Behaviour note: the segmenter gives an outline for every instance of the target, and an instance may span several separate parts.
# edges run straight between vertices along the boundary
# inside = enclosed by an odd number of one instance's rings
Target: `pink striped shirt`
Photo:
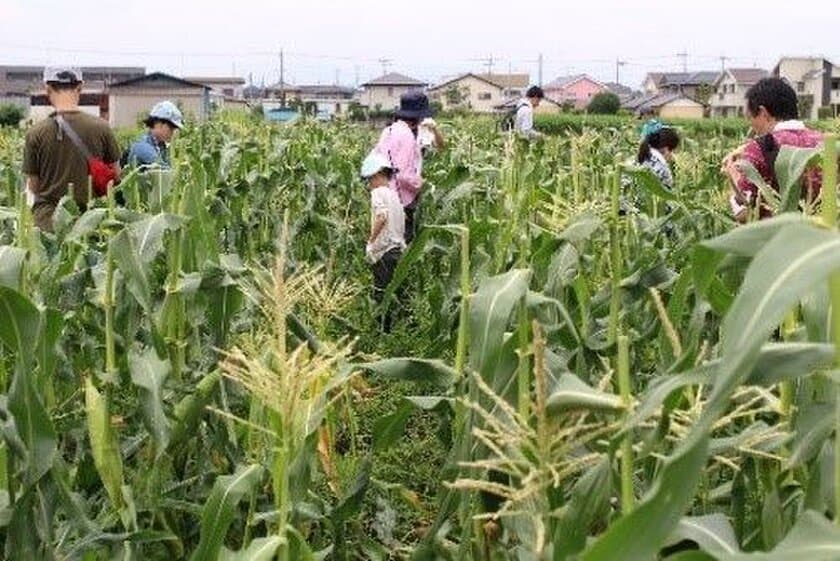
[[[409,206],[418,198],[423,182],[421,175],[422,165],[422,152],[416,137],[410,128],[405,122],[400,120],[384,129],[374,150],[389,159],[396,172],[390,186],[396,191],[403,206]]]
[[[822,133],[806,128],[800,121],[787,121],[778,124],[772,134],[779,147],[786,146],[801,148],[814,148],[822,144],[823,138]],[[750,140],[745,148],[741,158],[752,164],[767,183],[775,188],[779,188],[773,183],[774,176],[760,146],[756,140]],[[813,200],[819,193],[822,181],[821,172],[818,168],[811,168],[805,171],[803,179],[803,196]],[[759,188],[744,175],[740,180],[737,185],[741,200],[751,203],[755,201],[758,195]],[[766,217],[772,215],[771,210],[763,205],[760,211],[761,217]]]

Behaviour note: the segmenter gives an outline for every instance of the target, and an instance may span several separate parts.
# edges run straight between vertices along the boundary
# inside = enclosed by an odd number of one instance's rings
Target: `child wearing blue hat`
[[[637,163],[646,168],[650,169],[666,189],[672,190],[674,186],[673,174],[670,165],[673,160],[673,153],[678,148],[680,141],[679,135],[675,129],[664,124],[657,120],[650,120],[643,125],[642,132],[642,137],[637,158]]]

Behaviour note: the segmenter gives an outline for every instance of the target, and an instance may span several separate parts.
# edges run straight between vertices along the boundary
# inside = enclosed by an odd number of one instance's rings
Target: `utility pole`
[[[543,74],[544,60],[543,55],[541,52],[538,57],[538,84],[541,88],[543,84]]]
[[[354,66],[354,70],[355,78],[354,87],[357,88],[359,87],[360,77],[360,68],[359,64]]]
[[[625,61],[623,61],[618,58],[616,58],[616,69],[615,80],[616,84],[620,84],[620,68],[626,65],[628,63]]]
[[[286,107],[285,81],[285,75],[284,52],[281,47],[280,54],[280,89],[281,107]]]
[[[686,73],[687,71],[687,67],[688,53],[685,49],[683,52],[680,52],[676,54],[677,57],[682,59],[683,72]]]
[[[722,54],[719,58],[721,62],[721,73],[725,72],[726,60],[727,62],[730,58]]]
[[[336,68],[335,71],[335,86],[338,86],[340,82],[340,69]]]
[[[491,54],[488,58],[486,63],[488,71],[488,75],[492,75],[493,73],[493,67],[495,62],[494,59],[493,55]]]

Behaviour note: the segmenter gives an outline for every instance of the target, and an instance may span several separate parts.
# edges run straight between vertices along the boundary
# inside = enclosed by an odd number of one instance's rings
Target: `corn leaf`
[[[219,476],[216,480],[209,498],[202,512],[200,538],[198,546],[190,558],[191,561],[217,561],[229,527],[235,516],[236,507],[245,495],[249,493],[258,485],[263,473],[263,468],[257,464],[239,468],[233,475]]]

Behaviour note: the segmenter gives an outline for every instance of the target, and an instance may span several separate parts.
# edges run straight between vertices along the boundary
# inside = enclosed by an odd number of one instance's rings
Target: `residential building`
[[[530,85],[530,78],[529,74],[525,73],[499,74],[495,73],[489,74],[486,73],[482,74],[475,74],[479,77],[498,85],[502,88],[502,95],[503,99],[519,98],[523,97]]]
[[[594,95],[608,90],[606,85],[585,74],[579,74],[577,75],[560,77],[547,84],[543,88],[547,97],[552,99],[563,105],[573,105],[575,109],[581,110],[586,108]]]
[[[639,118],[654,117],[665,120],[672,119],[702,119],[705,114],[705,106],[701,103],[680,92],[665,92],[648,94],[634,98],[624,103],[622,107],[627,110],[631,111]]]
[[[690,98],[698,101],[703,104],[711,97],[713,85],[720,73],[716,71],[701,71],[693,72],[649,73],[643,83],[643,89],[646,94],[655,94],[680,92]]]
[[[184,113],[187,120],[205,120],[211,112],[211,101],[223,104],[223,96],[211,96],[211,88],[203,84],[186,80],[160,72],[155,72],[147,75],[111,84],[107,88],[108,118],[111,127],[120,127],[133,126],[140,122],[154,104],[164,100],[170,100],[177,104]]]
[[[297,85],[285,84],[282,90],[286,103],[286,107],[299,108],[300,105],[308,105],[316,115],[325,118],[329,118],[346,115],[349,111],[350,105],[354,103],[356,90],[350,87],[330,85]],[[261,101],[264,110],[273,111],[282,107],[281,95],[279,86],[273,86],[267,90],[267,94]]]
[[[79,111],[107,120],[109,113],[109,104],[104,82],[90,82],[84,81],[79,103]],[[31,121],[36,122],[49,117],[54,111],[47,96],[43,83],[38,89],[31,90],[28,116]]]
[[[769,75],[768,71],[758,68],[731,68],[721,73],[714,83],[712,96],[709,101],[711,117],[734,117],[746,115],[746,92],[756,83]]]
[[[773,70],[773,75],[785,79],[796,91],[800,101],[800,112],[802,117],[808,119],[818,119],[821,108],[830,108],[835,116],[840,115],[840,68],[824,58],[812,57],[783,57]]]
[[[6,84],[10,89],[25,92],[42,89],[44,66],[5,65],[0,67],[0,83]],[[83,78],[89,85],[96,83],[107,84],[145,75],[145,67],[113,67],[97,66],[95,67],[80,67]]]
[[[389,73],[362,84],[359,99],[360,103],[372,110],[387,111],[395,110],[399,107],[400,97],[407,92],[420,89],[424,91],[428,84],[424,82],[399,73]]]
[[[214,92],[219,94],[227,98],[244,98],[245,88],[246,82],[244,78],[236,77],[184,77],[184,80],[206,85]]]
[[[439,103],[444,110],[460,109],[468,109],[476,112],[485,113],[494,112],[496,107],[506,100],[505,92],[506,88],[499,83],[490,80],[477,74],[468,73],[445,81],[429,89],[430,98]]]

